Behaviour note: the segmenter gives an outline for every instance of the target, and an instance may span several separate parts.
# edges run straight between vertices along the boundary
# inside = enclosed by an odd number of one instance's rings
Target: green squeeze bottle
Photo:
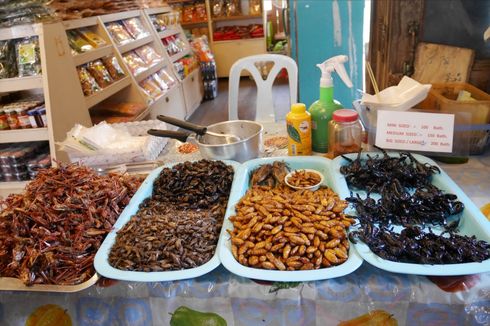
[[[328,149],[328,125],[334,111],[343,107],[340,103],[333,98],[334,92],[333,80],[331,74],[335,71],[338,73],[344,83],[350,88],[353,86],[343,64],[348,61],[348,57],[345,55],[339,55],[329,59],[322,63],[317,65],[320,69],[322,73],[320,81],[320,98],[312,104],[308,110],[311,115],[312,123],[312,148],[314,152],[323,153],[327,153]]]

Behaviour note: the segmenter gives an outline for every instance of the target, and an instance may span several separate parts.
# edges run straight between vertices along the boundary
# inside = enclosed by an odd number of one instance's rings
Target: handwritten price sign
[[[386,111],[379,110],[377,116],[376,145],[382,148],[431,152],[443,152],[448,153],[452,152],[453,144],[454,122],[454,115],[448,114]]]

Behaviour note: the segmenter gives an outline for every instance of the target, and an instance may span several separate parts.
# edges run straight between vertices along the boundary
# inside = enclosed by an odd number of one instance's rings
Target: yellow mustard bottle
[[[310,113],[306,111],[306,106],[302,103],[296,103],[291,105],[291,111],[286,116],[288,139],[288,155],[292,156],[307,155],[312,155],[311,127],[311,117]]]

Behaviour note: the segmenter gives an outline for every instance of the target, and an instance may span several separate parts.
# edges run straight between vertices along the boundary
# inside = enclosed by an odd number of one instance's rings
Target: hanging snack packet
[[[136,75],[144,71],[147,67],[143,60],[134,52],[132,51],[128,53],[123,57],[123,58],[127,64],[133,75]]]
[[[70,47],[78,53],[81,53],[89,51],[94,49],[93,45],[92,45],[85,39],[82,36],[78,31],[74,30],[70,30],[66,32],[68,33],[67,34]]]
[[[125,44],[129,42],[134,39],[131,36],[124,28],[120,23],[116,22],[111,22],[106,25],[107,28],[109,32],[113,38],[116,42],[116,43],[120,45]]]
[[[93,32],[88,28],[85,27],[78,30],[78,31],[83,38],[91,45],[96,48],[107,44],[105,40],[100,36]]]
[[[77,69],[82,88],[82,90],[85,96],[89,96],[94,94],[96,92],[100,91],[101,89],[95,80],[89,73],[87,69],[83,66],[78,66]]]
[[[17,76],[17,67],[15,55],[14,40],[6,40],[4,41],[0,41],[0,79],[5,78],[9,78]]]
[[[126,29],[134,39],[139,39],[149,35],[149,34],[145,29],[142,24],[140,19],[136,17],[128,19],[124,20],[123,19],[123,24]]]
[[[113,81],[108,71],[104,65],[103,64],[101,60],[97,60],[91,62],[87,64],[87,69],[90,73],[95,79],[97,83],[100,87],[104,88],[110,85]]]
[[[151,46],[147,45],[146,45],[136,49],[135,51],[142,60],[148,65],[152,65],[162,60],[162,58]]]
[[[110,56],[106,57],[103,57],[102,60],[103,63],[107,69],[109,73],[109,74],[113,80],[118,80],[125,76],[125,74],[115,56]]]
[[[38,39],[37,35],[33,37],[27,37],[21,40],[16,43],[16,51],[17,59],[18,77],[33,76],[41,74],[41,66],[39,48]]]

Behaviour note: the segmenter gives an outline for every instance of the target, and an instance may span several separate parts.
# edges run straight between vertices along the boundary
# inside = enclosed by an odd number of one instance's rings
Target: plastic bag
[[[88,71],[84,66],[79,66],[81,67],[77,67],[77,69],[82,88],[82,90],[85,96],[89,96],[94,94],[96,92],[100,91],[101,89],[95,80],[94,77],[91,76]]]
[[[104,88],[110,85],[113,81],[108,71],[104,65],[103,64],[101,60],[97,60],[91,62],[87,64],[87,69],[94,78],[99,86],[103,88]]]
[[[125,44],[129,42],[133,39],[129,33],[124,29],[123,25],[117,22],[112,22],[106,25],[106,26],[109,32],[113,38],[116,42],[116,43],[120,45]]]
[[[135,51],[138,55],[146,64],[151,65],[152,65],[162,60],[162,56],[157,53],[151,46],[147,45],[141,47],[136,49]]]
[[[18,77],[33,76],[41,74],[41,65],[39,49],[38,36],[32,37],[27,37],[18,41],[16,44],[16,51],[17,59]]]
[[[131,51],[132,52],[127,53],[123,58],[127,64],[133,75],[136,75],[146,70],[147,66],[145,63],[135,52]]]
[[[74,30],[70,30],[68,31],[67,32],[68,40],[71,48],[77,52],[77,53],[81,53],[89,51],[94,49],[94,46],[87,41],[78,31]]]
[[[139,39],[149,35],[149,34],[145,29],[142,24],[140,19],[136,17],[128,19],[127,19],[123,21],[123,24],[126,29],[134,39]]]
[[[158,85],[153,79],[151,76],[143,80],[140,84],[140,86],[146,94],[152,98],[155,98],[159,96],[162,92]]]
[[[110,75],[113,80],[118,80],[125,76],[124,72],[120,66],[115,56],[110,56],[102,58],[102,61],[107,69]]]
[[[94,47],[99,47],[107,44],[105,40],[100,36],[93,32],[88,28],[82,28],[78,30],[78,31],[83,38],[90,44]]]
[[[169,85],[161,78],[160,79],[159,75],[156,73],[152,75],[152,76],[157,85],[164,91],[168,90],[169,89]]]
[[[6,40],[4,41],[0,41],[0,79],[5,78],[9,78],[17,76],[17,66],[15,54],[14,40]]]
[[[168,88],[171,88],[176,82],[176,81],[165,69],[161,69],[161,70],[157,72],[157,76],[165,82],[168,86]]]

